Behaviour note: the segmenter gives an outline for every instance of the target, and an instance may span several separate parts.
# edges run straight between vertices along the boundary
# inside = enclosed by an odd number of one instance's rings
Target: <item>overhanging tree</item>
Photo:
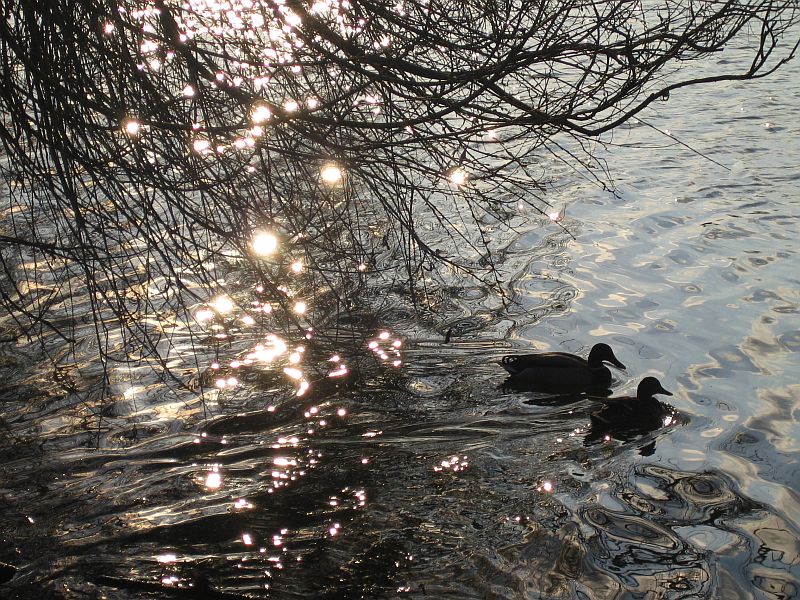
[[[789,32],[796,20],[796,3],[766,1],[610,0],[605,2],[429,0],[383,1],[158,0],[149,2],[11,0],[0,25],[3,173],[8,186],[0,231],[3,309],[16,323],[16,335],[57,335],[71,343],[81,323],[94,325],[104,359],[151,359],[169,367],[179,325],[191,326],[198,317],[196,306],[225,291],[232,263],[239,277],[257,286],[262,318],[276,328],[308,326],[295,308],[304,286],[335,298],[316,305],[318,323],[347,305],[366,274],[382,270],[413,290],[428,265],[447,264],[489,284],[499,284],[482,219],[488,214],[500,224],[522,205],[545,211],[543,155],[592,172],[591,154],[577,152],[586,141],[620,125],[675,88],[712,81],[761,77],[787,61],[797,47]],[[751,59],[734,70],[700,78],[686,66],[733,44],[745,45]],[[482,261],[467,260],[430,245],[422,225],[433,225],[455,245],[469,245]],[[212,304],[204,313],[225,336],[224,310]]]

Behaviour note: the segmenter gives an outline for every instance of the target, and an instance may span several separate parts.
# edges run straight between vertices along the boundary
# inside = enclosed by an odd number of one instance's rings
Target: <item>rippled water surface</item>
[[[532,214],[516,217],[517,233],[504,247],[499,267],[509,282],[510,305],[473,283],[452,278],[436,310],[417,317],[406,299],[381,289],[367,308],[380,316],[376,327],[403,341],[401,367],[367,366],[359,385],[313,385],[308,396],[297,398],[263,374],[253,373],[235,390],[207,396],[154,381],[96,405],[53,390],[76,372],[30,369],[47,358],[36,345],[4,343],[0,362],[3,377],[0,457],[1,559],[19,570],[0,592],[12,598],[301,598],[798,598],[800,348],[798,252],[800,167],[800,71],[796,63],[764,81],[683,91],[643,115],[644,122],[617,131],[598,155],[607,161],[617,194],[565,173],[549,199],[556,208],[566,205],[564,228]],[[632,393],[642,375],[655,375],[674,395],[667,399],[677,412],[668,426],[617,439],[591,441],[590,415],[598,403],[583,397],[544,398],[542,394],[504,389],[499,357],[515,350],[564,350],[585,355],[597,340],[610,343],[628,371],[615,371],[614,394]],[[82,378],[98,377],[91,341],[78,349]],[[663,129],[728,168],[701,157],[648,125]]]

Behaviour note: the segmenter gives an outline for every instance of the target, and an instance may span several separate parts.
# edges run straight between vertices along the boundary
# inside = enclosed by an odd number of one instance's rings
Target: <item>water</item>
[[[406,299],[379,288],[368,308],[379,315],[382,327],[404,341],[402,368],[366,365],[363,385],[315,385],[308,397],[298,399],[264,374],[244,379],[238,390],[205,397],[152,381],[110,403],[82,402],[53,390],[76,373],[67,369],[38,371],[45,358],[34,345],[4,346],[2,411],[6,442],[0,446],[1,561],[16,565],[18,573],[0,592],[11,598],[267,597],[272,598],[798,598],[800,386],[797,258],[800,70],[796,63],[764,81],[683,91],[642,116],[647,123],[666,130],[731,169],[727,170],[640,124],[614,132],[612,148],[598,150],[612,173],[618,194],[568,176],[550,197],[554,207],[567,206],[562,228],[532,214],[518,216],[519,233],[505,248],[500,268],[508,277],[511,304],[506,307],[484,288],[453,276],[437,310],[414,316]],[[586,352],[599,340],[609,342],[629,370],[615,373],[615,394],[630,393],[644,374],[655,375],[675,395],[667,399],[682,417],[670,426],[621,442],[585,444],[593,402],[583,397],[545,403],[540,394],[503,390],[500,355],[529,348]],[[83,376],[93,374],[91,341],[79,347]]]

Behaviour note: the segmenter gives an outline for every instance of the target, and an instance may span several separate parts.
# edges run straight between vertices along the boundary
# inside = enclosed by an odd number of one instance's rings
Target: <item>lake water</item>
[[[377,289],[368,307],[380,316],[380,329],[403,343],[401,368],[367,368],[363,385],[316,387],[303,399],[284,394],[268,380],[254,377],[212,401],[156,383],[109,405],[76,404],[73,396],[41,395],[60,374],[27,367],[45,359],[34,345],[4,346],[0,466],[0,560],[19,567],[15,578],[0,589],[9,598],[267,597],[272,598],[799,598],[800,474],[798,463],[800,400],[800,284],[797,257],[800,226],[800,69],[796,62],[765,80],[682,91],[643,114],[643,121],[670,133],[723,166],[719,166],[639,122],[617,131],[598,155],[606,161],[618,193],[565,174],[548,198],[556,208],[566,205],[564,228],[532,213],[518,217],[499,266],[510,282],[508,307],[480,286],[453,277],[438,309],[415,317],[407,300]],[[564,350],[585,355],[597,340],[609,343],[628,370],[615,372],[614,394],[632,393],[643,375],[655,375],[674,396],[666,399],[682,416],[669,426],[623,441],[585,442],[594,401],[577,397],[546,403],[540,394],[502,389],[501,355],[519,350]],[[91,373],[92,342],[85,342],[77,351]]]

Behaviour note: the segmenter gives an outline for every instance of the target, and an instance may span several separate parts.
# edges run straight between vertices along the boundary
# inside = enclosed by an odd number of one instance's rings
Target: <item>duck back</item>
[[[572,390],[608,385],[612,379],[610,370],[604,366],[596,367],[590,367],[585,359],[571,355],[560,353],[550,353],[539,355],[525,355],[505,358],[514,360],[503,361],[503,366],[511,375],[509,382],[512,386],[533,389]]]

